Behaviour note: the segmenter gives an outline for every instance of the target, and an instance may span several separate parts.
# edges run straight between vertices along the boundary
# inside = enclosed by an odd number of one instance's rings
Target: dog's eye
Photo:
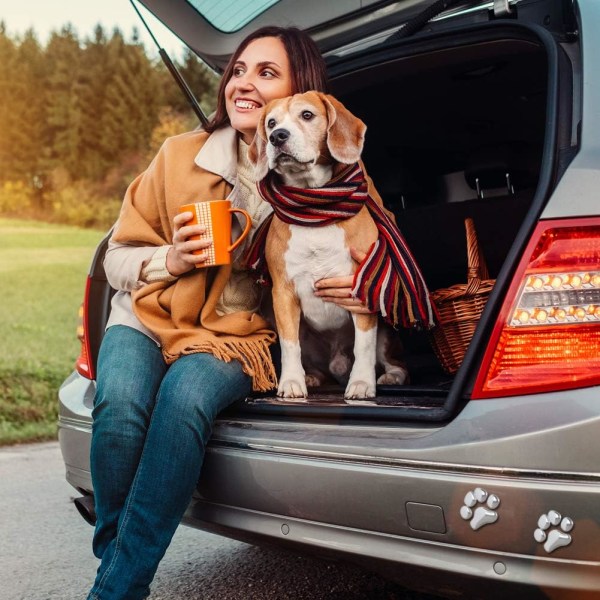
[[[275,127],[276,123],[275,119],[272,118],[268,120],[267,125],[269,129],[271,129]]]
[[[313,118],[314,116],[314,114],[310,111],[306,110],[302,112],[301,115],[304,120],[309,120]]]

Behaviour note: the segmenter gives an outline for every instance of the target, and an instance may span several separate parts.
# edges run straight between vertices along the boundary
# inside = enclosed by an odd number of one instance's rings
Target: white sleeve
[[[170,281],[177,279],[166,270],[166,255],[170,246],[135,246],[118,243],[109,239],[108,248],[103,263],[108,283],[115,289],[130,292],[152,281]]]

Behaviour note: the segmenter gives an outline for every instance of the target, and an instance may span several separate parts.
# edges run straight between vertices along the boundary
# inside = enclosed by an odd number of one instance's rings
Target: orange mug
[[[203,250],[194,251],[194,254],[207,253],[208,257],[205,261],[197,264],[196,268],[219,265],[231,264],[231,252],[237,248],[249,233],[252,225],[251,217],[245,210],[231,207],[231,200],[214,200],[183,205],[179,209],[179,213],[190,212],[194,215],[185,225],[201,224],[206,226],[206,233],[199,235],[191,236],[190,239],[199,240],[212,238],[213,242],[211,246]],[[242,214],[247,218],[245,228],[235,242],[231,243],[232,229],[232,215],[235,211]]]

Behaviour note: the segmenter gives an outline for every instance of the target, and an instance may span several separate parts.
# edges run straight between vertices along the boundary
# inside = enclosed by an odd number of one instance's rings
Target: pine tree
[[[117,28],[109,36],[99,24],[90,37],[81,42],[72,26],[68,25],[52,33],[46,48],[41,47],[33,30],[12,40],[0,20],[0,186],[7,185],[3,210],[13,211],[36,197],[42,209],[57,210],[57,206],[71,206],[83,189],[88,201],[97,203],[97,214],[105,212],[102,222],[107,222],[118,208],[118,199],[133,176],[147,165],[152,147],[161,143],[164,137],[196,126],[197,119],[168,72],[159,60],[149,58],[136,30],[128,42]],[[213,110],[218,78],[188,50],[179,68],[207,112]],[[66,208],[60,218],[70,219]]]
[[[181,62],[176,61],[176,66],[206,113],[210,113],[216,108],[216,94],[219,83],[217,75],[210,69],[190,50],[186,49]],[[165,93],[164,103],[177,112],[184,113],[191,111],[188,101],[168,72],[164,67]]]
[[[13,150],[15,143],[15,119],[18,119],[19,111],[19,99],[13,84],[18,69],[17,56],[17,47],[13,40],[8,37],[3,20],[0,24],[0,145],[0,183],[14,179],[14,169]]]
[[[51,170],[63,167],[72,177],[77,175],[79,140],[81,128],[82,113],[78,95],[81,82],[79,81],[81,53],[78,37],[71,25],[66,25],[59,33],[53,32],[46,48],[46,73],[45,84],[47,92],[47,118],[46,123],[44,156],[46,169]]]
[[[43,124],[46,120],[45,115],[46,92],[43,82],[45,70],[44,57],[41,47],[33,30],[29,30],[25,34],[18,48],[17,59],[19,67],[14,77],[13,84],[19,99],[19,109],[14,121],[13,159],[15,163],[13,169],[16,179],[23,181],[30,187],[39,191],[43,185],[44,179],[43,167],[40,160],[44,141],[42,131]]]
[[[196,94],[203,108],[207,112],[212,112],[216,107],[216,96],[220,80],[216,73],[210,69],[190,50],[186,49],[184,55],[181,70],[182,75],[190,87]]]
[[[141,153],[147,145],[153,128],[158,121],[158,113],[160,106],[160,94],[159,81],[152,63],[145,54],[142,46],[138,44],[126,44],[120,30],[115,30],[108,44],[107,59],[107,68],[111,74],[106,87],[101,119],[100,143],[104,157],[112,157],[113,163],[132,153]]]
[[[85,41],[84,48],[82,52],[78,91],[78,103],[81,113],[80,129],[78,135],[79,152],[78,169],[79,176],[96,180],[101,179],[114,161],[114,157],[105,153],[100,142],[102,134],[102,113],[104,109],[107,90],[112,75],[107,63],[108,55],[106,33],[99,23],[94,30],[93,38]]]

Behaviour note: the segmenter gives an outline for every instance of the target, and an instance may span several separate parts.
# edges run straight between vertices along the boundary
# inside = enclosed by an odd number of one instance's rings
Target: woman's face
[[[264,37],[252,41],[243,51],[234,65],[233,73],[225,88],[226,110],[233,128],[240,132],[244,141],[249,144],[255,135],[261,110],[270,100],[287,96],[292,94],[292,83],[289,60],[284,45],[278,37]]]

